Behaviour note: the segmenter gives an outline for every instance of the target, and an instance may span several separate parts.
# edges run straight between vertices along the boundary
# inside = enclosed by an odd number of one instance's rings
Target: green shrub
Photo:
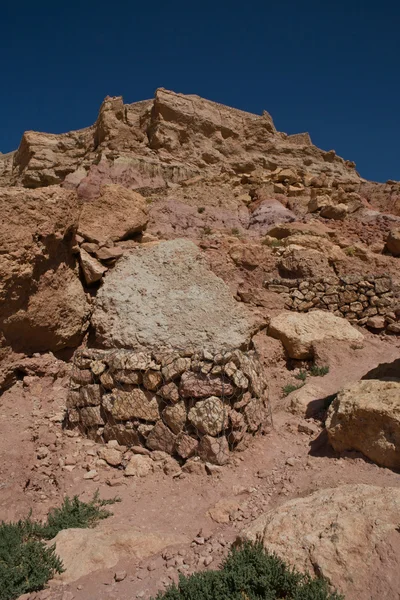
[[[296,379],[303,381],[305,381],[307,377],[307,372],[303,370],[299,370],[301,371],[296,375],[295,376]]]
[[[94,527],[98,521],[107,517],[112,513],[103,507],[117,502],[118,498],[110,500],[101,500],[97,491],[90,502],[82,502],[76,495],[72,499],[66,497],[61,507],[51,510],[45,523],[40,523],[32,520],[30,514],[27,519],[12,523],[0,522],[0,600],[12,600],[25,593],[41,590],[54,575],[63,571],[62,562],[56,554],[54,546],[47,547],[43,540],[53,539],[61,529]]]
[[[232,228],[231,230],[231,234],[235,236],[239,236],[240,234],[240,230],[237,228]]]
[[[260,542],[254,543],[246,542],[239,547],[231,549],[229,555],[222,565],[220,571],[210,571],[198,573],[188,577],[180,575],[178,586],[173,585],[165,592],[161,592],[157,595],[156,600],[341,600],[340,596],[335,593],[331,593],[325,580],[312,578],[308,575],[301,574],[287,566],[281,559],[274,554],[270,554],[265,550]]]
[[[205,209],[205,207],[201,206],[202,207],[198,207],[197,212],[200,214],[204,213]]]
[[[311,375],[316,377],[317,376],[324,376],[329,373],[329,366],[325,366],[319,367],[315,365],[313,365],[310,370]]]
[[[206,235],[210,235],[212,232],[212,228],[208,226],[205,226],[203,229],[203,233]]]
[[[301,385],[297,385],[289,384],[287,385],[282,388],[282,393],[283,391],[284,396],[286,396],[295,391],[303,387],[304,383],[299,384]]]

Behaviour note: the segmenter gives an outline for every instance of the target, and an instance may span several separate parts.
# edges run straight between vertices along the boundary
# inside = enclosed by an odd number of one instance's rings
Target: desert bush
[[[303,370],[300,370],[298,374],[295,375],[295,378],[302,381],[305,381],[307,377],[307,372]]]
[[[219,571],[208,571],[195,574],[188,577],[181,575],[177,586],[173,584],[167,591],[158,593],[156,600],[341,600],[342,596],[330,591],[327,582],[323,579],[315,579],[308,575],[298,573],[277,556],[266,551],[261,542],[246,542],[237,548],[232,548],[228,556],[222,565]]]
[[[290,384],[288,384],[282,388],[283,395],[286,396],[287,396],[294,391],[295,391],[303,387],[304,383],[304,382],[298,385]]]
[[[319,367],[315,365],[313,365],[310,370],[310,374],[313,376],[324,376],[329,373],[329,366],[325,366]]]
[[[90,502],[82,502],[76,495],[72,499],[66,497],[61,507],[50,511],[45,524],[32,520],[30,514],[26,519],[13,523],[0,522],[0,600],[12,600],[25,593],[41,590],[54,575],[63,571],[62,562],[56,554],[54,546],[48,546],[42,541],[54,538],[61,529],[76,528],[86,528],[95,526],[98,521],[109,516],[111,512],[103,507],[114,503],[120,499],[101,500],[97,491]]]
[[[201,206],[199,208],[198,206],[197,212],[200,214],[204,213],[205,209],[205,207]]]

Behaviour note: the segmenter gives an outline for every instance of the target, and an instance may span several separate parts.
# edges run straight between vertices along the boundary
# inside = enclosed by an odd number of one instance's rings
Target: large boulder
[[[102,244],[108,240],[117,241],[125,238],[144,229],[148,221],[146,201],[140,194],[117,184],[103,185],[99,197],[84,204],[79,220],[78,233],[88,241]]]
[[[142,560],[159,552],[170,545],[181,543],[185,541],[184,537],[173,534],[166,534],[158,535],[147,532],[139,531],[131,527],[103,524],[94,529],[67,529],[60,531],[51,543],[55,545],[57,555],[61,558],[65,571],[55,577],[55,581],[59,581],[65,584],[71,583],[95,571],[112,568],[121,560]]]
[[[28,190],[17,188],[4,188],[0,190],[0,236],[2,250],[0,254],[0,330],[4,336],[3,344],[12,346],[14,350],[30,352],[52,350],[58,350],[65,347],[78,345],[88,325],[89,307],[86,296],[80,282],[71,249],[73,235],[79,215],[80,205],[75,193],[52,186],[42,189]]]
[[[346,319],[338,317],[329,312],[318,310],[307,313],[293,313],[286,312],[272,318],[269,325],[268,334],[277,339],[281,340],[289,357],[295,359],[311,359],[314,354],[314,343],[324,341],[333,340],[347,341],[351,344],[361,344],[364,338],[362,334],[352,326],[349,323]]]
[[[395,229],[391,231],[390,231],[387,237],[386,242],[386,247],[389,252],[395,256],[400,256],[400,229]]]
[[[400,554],[398,550],[400,502],[400,489],[365,485],[344,485],[337,488],[320,490],[306,497],[293,499],[259,517],[240,534],[241,539],[256,540],[259,536],[268,551],[277,553],[280,557],[302,571],[325,576],[335,588],[345,595],[346,600],[374,600],[381,598],[397,600],[400,587]]]
[[[92,322],[95,327],[97,340],[106,348],[118,347],[133,348],[145,346],[151,348],[171,346],[177,349],[189,349],[208,348],[217,351],[241,347],[248,343],[254,330],[254,320],[244,306],[235,301],[225,283],[207,268],[196,245],[188,240],[178,239],[173,241],[163,242],[151,247],[144,247],[121,259],[113,271],[107,274],[97,296]]]
[[[382,466],[398,469],[400,468],[400,381],[363,380],[346,387],[340,392],[330,407],[326,424],[330,442],[336,451],[355,450],[360,451],[371,460]]]

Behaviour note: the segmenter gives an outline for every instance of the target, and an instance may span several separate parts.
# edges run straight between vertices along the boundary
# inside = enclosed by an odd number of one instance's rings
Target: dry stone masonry
[[[222,464],[228,462],[230,450],[246,443],[249,436],[264,431],[268,421],[268,407],[258,361],[254,351],[243,352],[238,350],[212,354],[208,351],[179,353],[171,349],[156,351],[102,350],[87,348],[76,353],[67,405],[69,426],[78,428],[87,436],[98,441],[117,440],[119,444],[129,446],[142,446],[150,450],[163,451],[183,461],[195,455],[207,462]]]
[[[260,375],[260,366],[251,341],[257,329],[255,319],[244,305],[235,301],[225,283],[209,270],[198,247],[188,240],[178,239],[136,249],[121,259],[113,270],[108,272],[97,295],[92,318],[94,347],[76,352],[68,404],[67,425],[80,428],[89,437],[101,441],[115,440],[124,446],[142,446],[152,451],[163,451],[183,461],[195,455],[207,462],[223,464],[228,460],[230,450],[246,443],[248,435],[263,431],[269,420],[263,379]]]
[[[307,279],[274,279],[265,282],[265,287],[271,291],[286,295],[286,307],[297,312],[306,312],[316,309],[323,309],[332,312],[337,316],[344,317],[352,323],[367,327],[375,331],[386,330],[391,333],[400,334],[400,302],[399,291],[389,276],[357,275],[338,277],[332,276],[323,278]]]

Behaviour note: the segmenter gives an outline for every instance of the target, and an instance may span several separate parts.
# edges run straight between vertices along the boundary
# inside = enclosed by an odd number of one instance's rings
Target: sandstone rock
[[[113,261],[118,259],[124,254],[124,250],[121,248],[116,246],[112,247],[105,247],[105,246],[95,251],[96,256],[99,260],[107,262],[108,261]]]
[[[268,414],[262,398],[252,398],[243,410],[245,415],[248,428],[250,432],[254,433],[259,430],[262,426],[266,424],[268,420]]]
[[[195,373],[188,371],[182,375],[179,390],[181,396],[186,397],[200,398],[208,396],[214,396],[227,397],[233,395],[234,389],[230,382],[226,377],[225,379],[217,375],[204,375],[200,373]]]
[[[79,411],[80,417],[80,421],[83,427],[93,427],[103,425],[104,423],[103,417],[101,415],[100,409],[99,405],[94,407],[89,407],[83,408]]]
[[[348,205],[340,203],[336,205],[327,205],[322,208],[320,212],[320,215],[325,218],[338,220],[343,219],[347,216],[348,212]]]
[[[311,213],[317,212],[319,210],[328,206],[331,206],[333,203],[331,198],[327,195],[316,195],[318,196],[313,196],[310,200],[308,204],[308,211]]]
[[[182,401],[170,406],[166,407],[162,413],[162,417],[167,426],[170,428],[173,433],[178,434],[181,432],[186,422],[187,417],[187,413],[185,403]]]
[[[178,402],[180,397],[179,395],[179,391],[177,386],[174,382],[170,382],[162,387],[158,392],[161,397],[172,402]]]
[[[138,454],[135,454],[129,461],[126,467],[124,472],[126,476],[145,477],[153,470],[153,462],[150,457]]]
[[[139,436],[137,431],[132,427],[128,427],[127,424],[116,424],[106,423],[104,429],[103,436],[105,441],[116,440],[119,444],[127,446],[135,446],[139,445]]]
[[[378,329],[378,330],[386,328],[385,327],[385,320],[384,316],[376,315],[369,318],[368,318],[367,322],[367,326],[373,329]]]
[[[190,368],[191,364],[191,359],[189,358],[179,357],[173,361],[162,368],[162,376],[165,382],[178,378],[183,373]]]
[[[203,461],[218,465],[224,465],[230,460],[228,443],[225,437],[216,438],[208,435],[204,435],[201,440],[198,447],[198,454]]]
[[[386,247],[389,252],[395,256],[400,256],[400,229],[393,229],[388,235],[386,241]]]
[[[107,268],[102,265],[93,257],[84,250],[82,248],[80,251],[80,261],[85,280],[88,286],[100,280],[105,272],[107,271]]]
[[[331,489],[323,489],[303,498],[291,500],[259,517],[239,535],[241,539],[255,540],[259,535],[267,551],[276,553],[287,562],[302,571],[324,575],[333,586],[345,595],[346,600],[374,600],[379,597],[396,598],[398,591],[400,558],[391,545],[391,534],[398,536],[398,518],[400,507],[400,490],[396,488],[360,485],[345,485]],[[388,554],[392,556],[389,561],[382,558]]]
[[[305,314],[297,313],[283,313],[271,319],[268,334],[277,339],[281,340],[289,357],[296,359],[310,359],[313,355],[313,345],[315,342],[333,340],[348,341],[349,344],[360,344],[364,340],[363,335],[350,325],[346,319],[338,317],[328,312],[316,310]]]
[[[365,380],[346,387],[340,392],[330,407],[326,424],[329,440],[333,447],[340,452],[346,450],[358,450],[373,461],[382,466],[398,469],[400,468],[400,382],[373,380]]]
[[[142,419],[146,421],[157,421],[160,417],[157,399],[152,393],[144,391],[139,387],[128,392],[121,390],[115,390],[112,395],[111,400],[112,404],[111,413],[114,418],[119,420]]]
[[[309,418],[309,417],[314,416],[324,409],[326,398],[326,392],[321,384],[310,382],[290,394],[288,399],[290,402],[289,409],[292,413],[301,415]]]
[[[73,582],[95,571],[108,569],[114,567],[121,560],[139,561],[158,553],[169,546],[186,542],[185,538],[174,534],[155,535],[148,532],[139,532],[133,528],[105,522],[99,525],[94,529],[66,529],[57,534],[52,543],[56,544],[56,553],[62,560],[65,570],[62,574],[56,576],[54,580],[65,584]]]
[[[243,306],[235,302],[224,282],[205,267],[198,249],[191,241],[180,239],[140,248],[132,255],[121,258],[112,272],[107,274],[97,296],[92,321],[96,329],[96,337],[104,346],[132,347],[136,345],[151,347],[170,346],[174,348],[207,347],[215,350],[241,346],[248,342],[254,327],[254,320]]]
[[[5,343],[11,345],[15,351],[31,352],[54,350],[77,346],[88,326],[89,304],[76,272],[75,263],[71,249],[71,235],[74,230],[79,215],[80,203],[74,193],[52,186],[41,190],[27,190],[15,188],[0,188],[0,211],[2,216],[0,223],[1,252],[0,257],[0,327]]]
[[[139,194],[120,185],[110,184],[102,187],[100,197],[84,204],[79,220],[78,230],[79,234],[90,242],[103,243],[110,239],[114,241],[120,240],[144,229],[147,223],[147,206],[144,198]]]
[[[184,433],[180,433],[176,440],[176,451],[181,458],[186,459],[192,456],[196,453],[199,443],[196,439]]]
[[[143,384],[145,388],[151,391],[155,391],[161,384],[163,380],[163,375],[159,371],[147,370],[143,375]]]
[[[154,450],[159,450],[165,452],[169,454],[173,454],[175,449],[176,437],[168,427],[160,420],[156,424],[149,434],[147,440],[146,444],[149,449]]]
[[[249,227],[250,231],[255,231],[260,235],[266,235],[272,226],[278,223],[291,222],[296,220],[296,217],[294,213],[286,208],[277,200],[273,199],[265,200],[255,209],[250,218],[250,225]]]
[[[223,429],[227,427],[228,421],[228,408],[220,399],[215,396],[212,396],[206,399],[196,402],[194,406],[189,411],[188,418],[191,423],[200,433],[215,436],[219,434]]]
[[[122,461],[122,454],[118,449],[105,447],[100,449],[98,454],[100,459],[106,460],[106,463],[112,466],[119,466]]]

